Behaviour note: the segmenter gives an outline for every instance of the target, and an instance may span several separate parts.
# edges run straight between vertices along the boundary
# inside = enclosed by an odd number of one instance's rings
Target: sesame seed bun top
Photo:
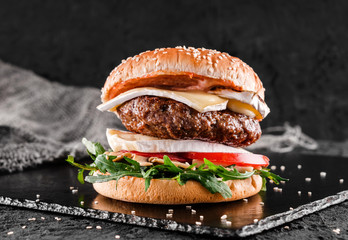
[[[201,48],[196,49],[191,47],[178,47],[174,48],[162,48],[144,52],[125,60],[111,72],[107,79],[103,88],[101,98],[104,103],[120,94],[134,88],[143,87],[152,87],[175,90],[196,90],[207,91],[219,88],[223,88],[232,89],[238,91],[248,91],[256,93],[264,101],[264,89],[261,81],[253,69],[238,58],[229,55],[218,51]]]

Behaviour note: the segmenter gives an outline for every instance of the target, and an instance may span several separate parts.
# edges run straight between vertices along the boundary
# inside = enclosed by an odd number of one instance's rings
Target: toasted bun
[[[134,88],[143,87],[153,87],[177,90],[195,90],[208,91],[219,87],[241,91],[248,91],[256,93],[260,98],[264,100],[264,89],[261,81],[253,69],[238,58],[229,55],[218,51],[201,48],[196,49],[191,47],[178,47],[174,48],[165,48],[144,52],[131,58],[125,60],[111,72],[105,83],[101,98],[104,103],[120,94]]]
[[[194,181],[189,181],[181,187],[176,180],[166,180],[152,179],[149,189],[145,193],[145,181],[143,178],[129,177],[124,177],[119,180],[116,188],[116,181],[112,181],[101,183],[94,183],[93,186],[98,193],[104,196],[114,199],[130,202],[158,204],[181,204],[204,203],[210,203],[232,201],[252,196],[256,194],[261,190],[262,184],[262,178],[258,175],[253,175],[252,177],[242,180],[230,180],[225,182],[230,188],[232,192],[232,197],[225,199],[218,193],[212,194],[198,182]]]

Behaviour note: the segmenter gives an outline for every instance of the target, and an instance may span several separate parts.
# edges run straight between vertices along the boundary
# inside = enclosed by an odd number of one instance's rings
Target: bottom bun
[[[182,186],[175,180],[168,180],[152,179],[150,186],[145,193],[145,181],[143,178],[129,177],[124,177],[119,180],[116,188],[116,181],[112,181],[100,183],[94,183],[93,186],[98,193],[109,198],[130,202],[156,204],[181,204],[204,203],[209,203],[233,201],[249,197],[255,195],[261,190],[262,184],[262,178],[258,175],[253,175],[252,177],[241,180],[230,180],[225,182],[230,188],[232,192],[232,198],[224,198],[218,193],[212,194],[198,182],[189,180],[186,184]]]

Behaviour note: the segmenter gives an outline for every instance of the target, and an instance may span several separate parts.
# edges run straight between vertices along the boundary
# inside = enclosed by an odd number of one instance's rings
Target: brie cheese
[[[179,152],[214,152],[237,153],[250,153],[242,148],[236,148],[217,143],[212,143],[196,140],[182,140],[162,139],[154,137],[137,134],[130,132],[123,131],[111,129],[107,129],[106,133],[108,142],[113,151],[116,152],[123,150],[131,151],[159,153],[164,152],[172,153]]]

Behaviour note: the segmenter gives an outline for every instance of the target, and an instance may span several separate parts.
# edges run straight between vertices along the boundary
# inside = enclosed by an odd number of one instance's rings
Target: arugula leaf
[[[98,170],[97,168],[91,165],[86,164],[84,165],[77,163],[74,161],[74,157],[70,155],[67,156],[69,157],[65,160],[72,165],[81,169],[88,170]]]
[[[240,173],[235,167],[234,169],[230,171],[225,168],[222,166],[213,164],[213,163],[206,159],[204,159],[204,163],[208,166],[208,169],[217,175],[222,178],[223,181],[231,180],[244,179],[251,177],[254,173],[256,171],[247,172],[247,171],[244,173]]]
[[[82,184],[84,184],[84,177],[83,172],[84,174],[85,169],[79,169],[78,172],[78,176],[77,177],[78,181]]]
[[[164,155],[163,158],[165,167],[166,165],[168,169],[168,170],[175,173],[180,173],[184,172],[184,171],[173,164],[173,163],[167,155]]]
[[[102,154],[97,156],[94,162],[98,168],[102,173],[107,173],[105,172],[113,173],[118,171],[117,167],[116,166],[115,162],[111,161],[113,160],[108,159],[108,156],[106,154]]]
[[[88,154],[92,157],[92,158],[94,161],[93,157],[95,157],[101,154],[105,153],[105,150],[100,143],[94,143],[90,141],[88,141],[85,137],[84,139],[83,137],[82,142],[85,146],[87,149]]]
[[[134,168],[135,171],[140,171],[140,166],[139,162],[136,161],[127,157],[124,157],[124,161],[125,160],[131,164]]]
[[[113,180],[117,181],[116,182],[116,190],[117,188],[117,187],[119,179],[125,176],[132,176],[140,178],[142,177],[142,174],[140,173],[136,173],[124,171],[119,171],[119,172],[108,175],[99,175],[101,174],[90,176],[86,176],[85,181],[89,182],[90,183],[98,183],[107,182]]]
[[[181,173],[176,179],[181,186],[183,182],[184,184],[189,180],[194,180],[200,182],[202,186],[203,186],[210,192],[214,194],[215,193],[219,193],[225,198],[227,198],[232,197],[232,193],[229,187],[223,182],[218,180],[212,172],[206,171],[200,171],[194,170],[196,171],[192,171]]]
[[[274,182],[274,183],[279,184],[280,181],[289,181],[289,179],[283,178],[278,175],[275,174],[269,171],[271,170],[269,169],[263,168],[265,169],[257,170],[256,169],[256,174],[258,174],[262,177],[264,178],[268,178]]]

